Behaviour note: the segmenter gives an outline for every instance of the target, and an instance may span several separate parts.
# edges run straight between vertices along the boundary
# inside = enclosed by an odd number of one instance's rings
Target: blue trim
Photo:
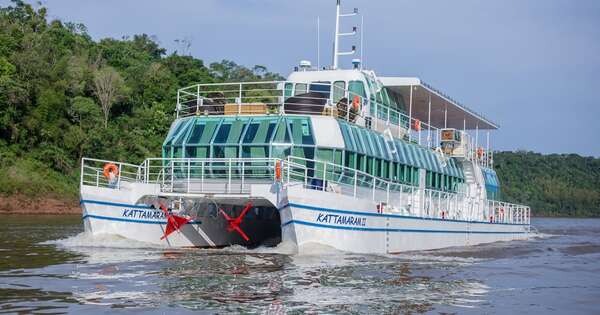
[[[167,221],[149,221],[130,219],[123,218],[119,218],[103,216],[86,214],[81,218],[84,220],[88,218],[92,218],[97,219],[113,221],[125,222],[129,222],[147,224],[167,224]],[[189,221],[189,222],[185,224],[201,224],[201,221]]]
[[[123,207],[131,208],[148,209],[154,209],[153,207],[146,205],[136,205],[120,203],[108,202],[104,201],[90,200],[82,199],[81,201],[80,199],[80,204],[89,203],[95,204],[112,206]]]
[[[294,203],[291,202],[286,205],[280,208],[280,211],[288,206],[296,207],[313,211],[321,211],[337,213],[346,214],[367,216],[384,217],[400,218],[416,220],[438,221],[467,223],[478,224],[506,225],[527,226],[527,224],[506,223],[502,223],[496,222],[492,223],[483,221],[474,221],[451,219],[429,218],[410,216],[391,214],[373,213],[367,212],[361,212],[346,210],[342,210],[329,208],[325,208],[313,206]]]
[[[297,224],[321,228],[335,229],[346,230],[361,231],[372,232],[393,232],[416,233],[441,233],[464,234],[527,234],[527,232],[518,232],[484,231],[468,231],[446,230],[434,230],[412,229],[405,229],[383,228],[366,228],[362,227],[340,226],[336,226],[320,224],[316,223],[297,220],[291,220],[281,225],[281,228],[291,224]]]

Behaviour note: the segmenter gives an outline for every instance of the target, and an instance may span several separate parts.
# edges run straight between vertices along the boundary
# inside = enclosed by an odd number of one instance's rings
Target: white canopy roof
[[[410,102],[410,88],[413,87],[412,104],[412,117],[425,122],[429,122],[429,100],[431,100],[431,125],[442,129],[443,127],[461,129],[464,127],[469,130],[477,129],[498,129],[499,126],[495,123],[440,92],[416,77],[378,77],[384,86],[392,91],[401,95],[407,107],[407,112]]]

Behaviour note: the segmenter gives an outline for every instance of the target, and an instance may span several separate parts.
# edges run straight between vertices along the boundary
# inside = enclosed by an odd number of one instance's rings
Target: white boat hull
[[[278,190],[269,185],[253,186],[251,196],[231,198],[243,203],[249,198],[266,200],[278,209],[281,228],[281,242],[296,244],[300,252],[306,244],[320,244],[344,251],[363,253],[394,253],[406,251],[425,250],[456,246],[466,246],[499,241],[526,239],[529,234],[529,224],[519,224],[476,222],[463,220],[419,217],[390,213],[379,213],[374,202],[340,194],[293,186]],[[218,247],[233,244],[244,244],[237,234],[227,231],[224,218],[211,222],[193,221],[161,241],[167,222],[162,212],[145,205],[134,205],[140,197],[154,192],[153,187],[133,187],[118,192],[109,188],[89,187],[82,189],[82,203],[85,231],[94,234],[117,234],[129,239],[171,247]],[[260,227],[246,231],[252,239],[254,233],[259,233]],[[249,229],[251,224],[241,228]]]

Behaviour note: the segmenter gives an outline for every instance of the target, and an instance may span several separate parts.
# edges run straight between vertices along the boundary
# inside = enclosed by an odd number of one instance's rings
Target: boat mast
[[[341,55],[350,55],[354,54],[356,50],[356,46],[352,45],[352,50],[348,52],[339,52],[339,37],[344,36],[355,35],[358,27],[354,26],[351,33],[339,33],[339,27],[340,17],[346,17],[353,16],[358,14],[358,9],[355,7],[353,12],[348,14],[340,14],[340,0],[337,0],[336,5],[336,18],[335,29],[334,44],[333,59],[333,63],[332,68],[337,70],[338,66],[338,57]]]
[[[339,35],[339,27],[340,7],[340,0],[337,0],[336,9],[335,30],[334,42],[333,63],[333,69],[337,69],[338,67],[338,55]]]

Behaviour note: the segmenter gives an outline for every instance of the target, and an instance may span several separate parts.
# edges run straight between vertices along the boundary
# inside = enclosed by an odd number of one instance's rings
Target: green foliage
[[[76,198],[79,160],[84,156],[139,163],[147,156],[159,156],[161,144],[174,117],[176,89],[198,83],[238,81],[266,81],[283,79],[278,74],[272,73],[262,66],[255,66],[250,69],[226,60],[205,66],[203,61],[190,56],[168,55],[148,34],[136,35],[132,38],[91,40],[84,25],[54,21],[48,22],[45,8],[35,9],[21,1],[14,1],[12,6],[0,9],[0,193],[11,194],[17,193],[33,196],[51,195],[55,197]],[[582,157],[575,155],[543,155],[527,152],[501,152],[496,155],[496,169],[502,183],[503,194],[507,200],[531,205],[536,215],[600,215],[600,159]],[[95,78],[104,71],[114,71],[119,76],[119,92],[110,109],[106,129],[100,100],[95,90]]]
[[[135,35],[131,38],[92,40],[84,25],[48,20],[46,8],[36,9],[21,1],[14,1],[10,6],[0,8],[0,193],[17,193],[39,197],[46,194],[76,198],[79,160],[85,156],[139,163],[147,156],[160,156],[161,144],[173,119],[177,89],[194,84],[240,80],[256,81],[282,79],[279,75],[268,72],[264,66],[256,66],[250,69],[225,60],[206,67],[202,60],[190,56],[170,55],[151,37],[145,34]],[[115,97],[104,98],[112,101],[105,117],[102,108],[102,97],[98,92],[98,79],[108,76],[115,80]]]
[[[600,158],[584,157],[574,154],[560,154],[542,155],[537,153],[520,151],[518,152],[500,152],[495,154],[495,167],[501,182],[503,196],[506,201],[530,205],[534,215],[563,216],[600,216]]]

